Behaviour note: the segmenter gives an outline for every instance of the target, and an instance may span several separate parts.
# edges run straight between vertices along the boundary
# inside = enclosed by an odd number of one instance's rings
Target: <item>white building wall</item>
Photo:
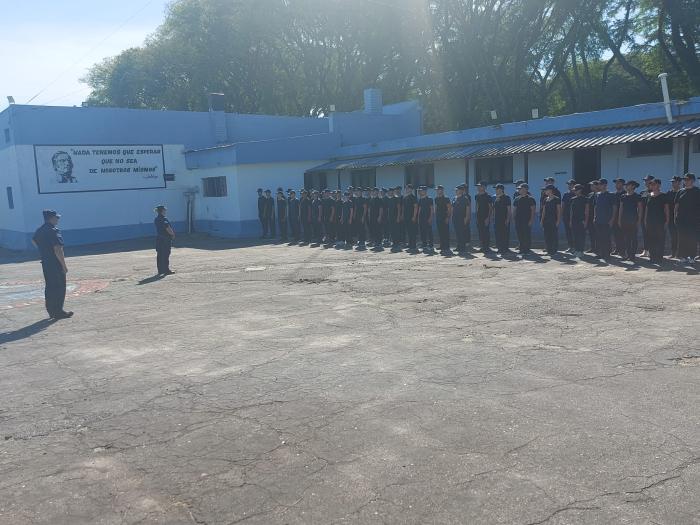
[[[26,247],[26,239],[23,239],[21,234],[29,231],[26,226],[23,194],[19,176],[16,151],[16,147],[12,146],[0,150],[0,246],[9,246],[20,249]],[[10,210],[7,192],[7,187],[11,188],[14,208]]]
[[[601,176],[611,181],[616,178],[622,178],[626,180],[633,179],[639,181],[645,176],[651,174],[665,181],[674,175],[674,155],[652,156],[628,157],[628,144],[619,144],[601,148]],[[679,145],[675,144],[674,149]]]
[[[531,193],[538,194],[543,185],[544,179],[548,177],[554,177],[556,186],[563,192],[567,187],[566,182],[573,177],[573,151],[568,150],[566,151],[540,152],[529,154],[528,167],[528,181]]]
[[[700,137],[695,137],[691,141],[689,157],[689,163],[688,170],[696,175],[700,177]]]
[[[381,167],[376,170],[376,178],[377,186],[382,187],[394,187],[399,186],[403,188],[405,181],[405,166],[388,166],[386,167]]]
[[[435,185],[443,185],[445,189],[446,195],[450,196],[454,195],[454,188],[458,185],[466,183],[466,166],[464,158],[453,160],[434,163]]]

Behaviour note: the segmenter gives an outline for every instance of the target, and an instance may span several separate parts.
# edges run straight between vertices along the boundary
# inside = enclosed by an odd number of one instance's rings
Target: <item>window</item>
[[[13,188],[8,186],[6,189],[7,193],[7,197],[8,205],[9,209],[14,209],[13,193],[12,189]]]
[[[415,188],[419,186],[425,186],[431,188],[435,187],[434,174],[434,164],[416,164],[406,166],[405,173],[405,184],[412,184]]]
[[[227,197],[227,184],[225,175],[218,177],[211,177],[202,179],[203,187],[203,197]]]
[[[700,153],[700,137],[697,137],[693,139],[694,146],[692,150],[695,153]]]
[[[322,190],[327,188],[327,172],[310,172],[304,174],[304,188],[307,190]]]
[[[482,182],[490,184],[503,183],[513,183],[513,156],[499,157],[476,159],[476,182]]]
[[[632,143],[629,144],[628,157],[648,156],[652,156],[671,155],[673,151],[673,139],[663,139],[661,140],[656,140]]]
[[[5,142],[8,143],[10,142],[11,138],[10,134],[10,130],[9,128],[5,128],[4,131]]]
[[[372,188],[376,187],[376,169],[363,169],[359,170],[351,170],[351,186],[355,187],[368,188]]]

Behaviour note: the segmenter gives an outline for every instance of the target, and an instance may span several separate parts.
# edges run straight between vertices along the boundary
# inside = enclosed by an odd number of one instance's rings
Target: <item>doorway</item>
[[[587,184],[600,178],[601,158],[601,148],[587,148],[585,149],[578,149],[574,150],[574,164],[573,168],[575,181],[580,184]]]

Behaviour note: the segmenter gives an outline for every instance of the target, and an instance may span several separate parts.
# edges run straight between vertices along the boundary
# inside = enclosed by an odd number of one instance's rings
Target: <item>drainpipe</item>
[[[667,79],[668,73],[662,73],[657,76],[661,83],[662,91],[664,100],[664,104],[667,120],[669,124],[673,123],[673,119],[671,106],[671,102],[669,94]]]

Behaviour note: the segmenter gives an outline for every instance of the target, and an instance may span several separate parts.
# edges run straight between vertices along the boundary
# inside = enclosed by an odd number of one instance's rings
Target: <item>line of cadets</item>
[[[700,188],[695,187],[695,176],[689,173],[682,177],[672,177],[670,191],[661,193],[661,181],[650,175],[644,178],[645,189],[641,194],[636,191],[640,184],[635,181],[615,180],[615,192],[608,191],[608,180],[602,179],[590,183],[590,189],[572,180],[568,181],[568,191],[563,196],[555,186],[553,178],[547,178],[541,191],[538,218],[537,203],[525,181],[516,181],[517,190],[513,197],[506,195],[502,184],[495,185],[495,195],[487,194],[487,184],[479,182],[474,200],[476,223],[481,251],[491,251],[491,224],[494,224],[495,244],[499,254],[509,254],[510,222],[514,223],[521,255],[531,254],[531,231],[535,220],[539,220],[544,232],[546,252],[554,256],[559,250],[559,228],[563,221],[570,254],[582,258],[586,243],[586,238],[590,236],[590,252],[607,261],[614,254],[632,262],[636,261],[638,232],[642,231],[643,255],[649,257],[652,264],[662,264],[667,227],[671,237],[672,256],[690,264],[697,255],[700,232]],[[327,244],[364,249],[367,243],[377,249],[387,246],[398,252],[404,246],[416,253],[419,234],[424,253],[433,253],[433,222],[436,222],[441,254],[450,255],[450,224],[455,231],[458,253],[465,253],[471,241],[471,199],[464,184],[457,187],[453,200],[446,196],[443,186],[437,186],[435,199],[428,197],[426,186],[419,186],[417,196],[409,183],[405,188],[349,188],[343,193],[339,190],[301,190],[301,199],[297,199],[295,190],[278,188],[276,199],[272,199],[271,190],[258,189],[258,212],[264,238],[273,238],[277,227],[281,241]]]

